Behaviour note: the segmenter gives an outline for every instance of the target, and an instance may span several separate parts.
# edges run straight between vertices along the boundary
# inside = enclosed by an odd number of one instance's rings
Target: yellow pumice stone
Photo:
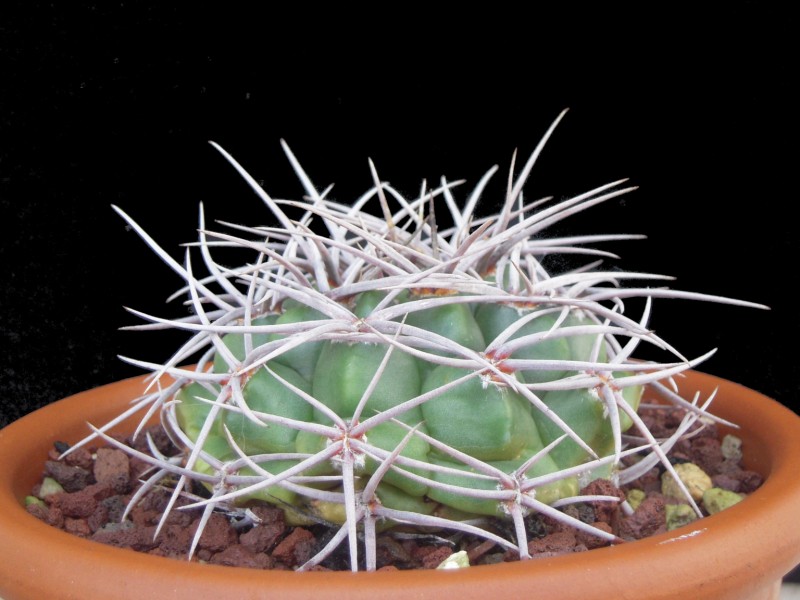
[[[723,439],[721,445],[721,451],[725,459],[732,460],[740,460],[742,457],[742,448],[741,450],[742,443],[741,439],[735,436],[728,434]]]
[[[466,551],[462,550],[453,554],[440,563],[437,567],[437,570],[450,570],[470,567],[469,559]]]
[[[646,495],[644,491],[637,489],[633,489],[628,492],[626,496],[626,500],[633,510],[636,510],[638,507],[646,497]]]
[[[724,489],[715,487],[706,491],[703,495],[702,499],[704,507],[709,514],[715,514],[730,507],[744,499],[743,495]]]
[[[687,524],[697,519],[697,515],[691,507],[685,504],[666,505],[666,520],[667,530],[671,531]]]
[[[702,500],[704,492],[712,488],[713,486],[711,479],[700,467],[692,463],[681,463],[674,466],[674,470],[689,492],[692,498],[696,501]],[[662,495],[683,499],[684,495],[679,485],[668,471],[662,475]]]

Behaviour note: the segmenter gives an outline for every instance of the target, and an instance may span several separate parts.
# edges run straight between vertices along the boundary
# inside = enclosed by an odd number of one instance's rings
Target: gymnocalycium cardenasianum
[[[129,410],[88,437],[106,437],[106,428],[134,415],[143,423],[156,412],[183,455],[143,457],[156,467],[142,491],[170,475],[174,481],[173,501],[197,480],[209,491],[193,505],[204,507],[204,521],[215,510],[231,511],[261,500],[283,508],[290,523],[326,522],[336,529],[329,542],[303,569],[318,563],[345,542],[355,571],[362,546],[367,570],[376,568],[376,531],[397,523],[462,531],[485,536],[528,558],[525,515],[537,511],[614,542],[615,536],[571,517],[559,507],[591,499],[579,493],[583,485],[597,476],[628,482],[659,463],[672,470],[665,454],[698,418],[712,418],[705,410],[711,399],[684,399],[674,390],[673,377],[703,361],[714,352],[689,360],[646,326],[654,298],[689,298],[760,307],[754,303],[657,287],[620,287],[620,282],[665,280],[659,275],[599,269],[599,259],[614,256],[590,245],[640,236],[603,234],[548,238],[548,228],[574,214],[632,191],[620,180],[565,200],[527,200],[522,189],[561,113],[518,173],[512,160],[506,193],[496,214],[480,216],[476,208],[496,167],[487,172],[460,206],[455,196],[459,182],[444,180],[409,200],[380,178],[370,161],[374,186],[350,204],[340,204],[314,186],[286,144],[282,146],[305,191],[304,200],[274,200],[225,150],[213,144],[250,185],[275,218],[274,225],[253,227],[223,222],[222,232],[207,228],[201,205],[198,241],[188,248],[183,263],[176,261],[119,208],[114,208],[185,282],[180,292],[192,310],[188,316],[167,319],[132,311],[149,322],[139,329],[175,328],[187,332],[187,339],[164,365],[126,359],[152,371],[152,386]],[[645,386],[689,410],[681,428],[668,440],[655,440],[636,413]],[[544,257],[569,253],[597,261],[558,274],[543,267]],[[636,361],[632,353],[642,342],[662,350],[667,361]],[[480,526],[487,517],[508,519],[513,534],[505,538]],[[227,267],[213,257],[218,249],[228,257],[235,248],[248,256],[241,266]],[[626,315],[627,298],[644,298],[639,316]],[[634,423],[641,435],[630,440],[622,435]],[[635,452],[642,458],[626,467],[621,458]],[[205,270],[197,274],[198,254]]]

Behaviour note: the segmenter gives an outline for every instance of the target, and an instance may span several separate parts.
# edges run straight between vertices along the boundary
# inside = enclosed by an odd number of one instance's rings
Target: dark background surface
[[[720,347],[703,370],[744,383],[798,410],[796,285],[798,249],[795,220],[797,141],[794,45],[798,23],[786,10],[747,2],[729,2],[723,10],[670,7],[669,14],[567,10],[560,14],[516,14],[510,8],[438,19],[386,4],[386,14],[305,10],[306,14],[203,12],[194,5],[151,6],[125,3],[52,5],[34,2],[0,7],[0,270],[0,347],[0,426],[65,395],[142,372],[117,360],[117,354],[161,361],[181,337],[117,330],[138,321],[122,305],[170,317],[180,313],[162,302],[180,283],[109,207],[116,203],[134,217],[177,259],[183,255],[178,243],[194,240],[198,201],[204,201],[208,217],[261,225],[268,219],[264,207],[206,141],[215,140],[236,156],[274,197],[297,196],[302,192],[278,144],[284,137],[320,189],[335,181],[334,198],[348,202],[371,185],[367,157],[373,158],[382,177],[410,195],[418,191],[421,179],[466,178],[472,185],[495,162],[502,166],[485,204],[500,196],[513,149],[525,158],[562,108],[571,108],[533,172],[526,197],[570,195],[625,176],[641,189],[575,220],[569,231],[644,233],[650,239],[611,246],[622,255],[621,268],[677,275],[674,287],[749,299],[771,305],[771,312],[679,301],[656,301],[654,329],[690,357]]]

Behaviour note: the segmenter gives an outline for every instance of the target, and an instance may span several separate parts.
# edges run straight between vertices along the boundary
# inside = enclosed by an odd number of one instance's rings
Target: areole
[[[483,598],[489,594],[510,598],[530,596],[563,599],[597,600],[625,596],[641,599],[691,598],[696,599],[776,599],[782,576],[800,561],[800,521],[795,517],[800,501],[800,483],[796,476],[800,454],[800,418],[781,405],[752,390],[706,374],[689,371],[682,385],[707,395],[719,387],[713,413],[743,426],[736,433],[744,442],[746,466],[766,476],[764,485],[741,503],[721,513],[663,535],[579,554],[452,571],[415,571],[364,573],[294,573],[232,568],[177,561],[108,547],[58,531],[27,514],[21,501],[41,474],[41,464],[55,440],[75,442],[87,433],[86,421],[102,424],[143,391],[143,378],[133,378],[84,392],[30,414],[0,432],[0,454],[4,461],[0,482],[0,599],[15,600],[50,598],[100,599],[187,598],[198,600],[224,597],[245,598],[439,598],[444,595],[461,598]]]

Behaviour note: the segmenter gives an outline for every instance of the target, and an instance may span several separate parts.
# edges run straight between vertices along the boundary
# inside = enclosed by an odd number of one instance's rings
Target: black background
[[[177,258],[183,257],[179,244],[195,238],[198,202],[204,201],[208,218],[264,225],[268,212],[206,141],[214,140],[233,153],[273,197],[296,197],[302,192],[278,143],[285,138],[319,189],[336,182],[332,197],[348,202],[372,185],[366,159],[373,158],[381,176],[409,195],[444,175],[474,183],[496,162],[502,168],[485,200],[487,211],[500,195],[513,149],[526,158],[561,109],[570,109],[534,170],[525,197],[566,196],[627,176],[640,190],[575,219],[568,231],[644,233],[649,239],[610,246],[623,256],[618,266],[678,276],[674,287],[749,299],[772,306],[766,311],[681,301],[656,301],[654,329],[690,357],[721,349],[702,369],[755,388],[798,411],[796,284],[798,245],[795,233],[797,141],[794,45],[798,23],[784,10],[762,4],[732,1],[719,10],[671,3],[642,10],[564,8],[557,12],[492,5],[470,14],[462,9],[439,18],[406,4],[372,5],[369,10],[303,8],[295,14],[202,7],[193,3],[5,4],[0,9],[0,345],[0,426],[63,396],[142,372],[119,361],[118,354],[149,360],[164,360],[181,337],[117,329],[138,322],[122,305],[170,317],[179,313],[162,302],[180,283],[109,207],[116,203],[131,215]]]

